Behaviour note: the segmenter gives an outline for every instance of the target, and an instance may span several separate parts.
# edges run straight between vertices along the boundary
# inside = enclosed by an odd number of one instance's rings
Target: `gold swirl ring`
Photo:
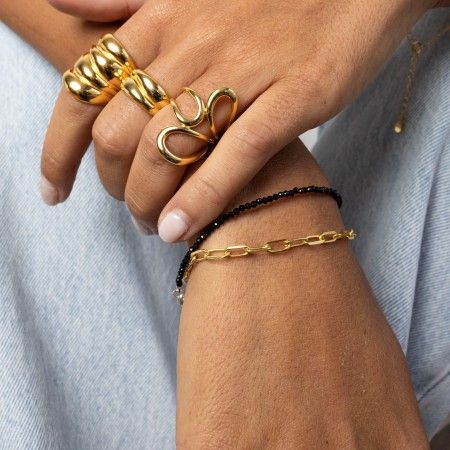
[[[65,87],[74,97],[83,102],[96,105],[104,105],[109,102],[114,95],[119,91],[120,87],[121,81],[132,73],[135,68],[135,63],[120,42],[112,34],[106,34],[99,41],[90,51],[79,58],[72,69],[67,71],[63,75],[63,82]]]
[[[197,105],[197,112],[193,118],[188,118],[183,115],[178,106],[174,100],[170,101],[175,116],[180,123],[180,126],[172,126],[164,128],[157,136],[156,144],[159,152],[164,159],[173,164],[178,165],[186,165],[194,163],[206,155],[213,147],[219,141],[220,137],[232,123],[236,116],[238,107],[238,100],[234,91],[229,88],[218,89],[212,92],[208,99],[206,105],[198,94],[193,90],[189,88],[184,88],[184,91],[193,97]],[[168,148],[166,140],[171,134],[180,134],[190,136],[205,142],[207,146],[195,153],[186,157],[181,157],[176,155]],[[214,119],[214,110],[217,103],[221,98],[227,98],[231,101],[231,106],[227,124],[220,135],[218,131]],[[210,137],[193,129],[204,121],[205,116],[207,120],[211,134]]]

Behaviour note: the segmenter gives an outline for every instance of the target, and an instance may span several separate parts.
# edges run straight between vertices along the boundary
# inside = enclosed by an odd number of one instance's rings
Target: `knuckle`
[[[147,204],[143,196],[138,193],[132,189],[126,188],[125,192],[124,197],[125,202],[131,214],[137,219],[145,222],[152,225],[156,223],[157,215],[152,209],[151,205]]]
[[[63,160],[58,157],[58,154],[47,150],[43,152],[41,160],[41,170],[43,175],[49,180],[57,184],[60,184],[67,181],[67,174],[71,168],[66,166],[63,161]]]
[[[105,189],[110,196],[116,200],[122,202],[124,201],[124,195],[123,191],[119,191],[118,189],[112,188],[104,184],[102,185],[106,188]]]
[[[97,119],[94,124],[92,130],[92,136],[96,152],[102,159],[109,160],[117,160],[123,159],[126,152],[125,147],[122,142],[121,135],[108,123],[100,119]]]
[[[141,141],[139,145],[139,149],[142,153],[143,158],[145,162],[145,166],[148,167],[150,177],[154,174],[160,177],[169,176],[174,173],[174,166],[163,158],[156,147],[155,143],[160,129],[152,124],[146,127],[141,137]]]
[[[151,24],[151,27],[157,31],[165,31],[166,25],[173,24],[174,19],[181,15],[185,8],[182,3],[177,0],[166,0],[163,2],[146,2],[144,8],[146,14],[147,22]]]
[[[156,148],[145,148],[143,151],[143,156],[147,162],[148,171],[149,179],[156,175],[160,178],[167,178],[173,175],[175,170],[177,170],[174,165],[173,165],[167,161],[161,156]]]
[[[326,83],[329,78],[332,78],[332,74],[335,69],[334,65],[327,61],[320,55],[320,59],[318,56],[312,57],[304,62],[300,68],[296,67],[293,71],[288,72],[287,79],[292,81],[296,85],[296,89],[301,88],[302,91],[312,96],[321,92],[322,90],[327,88]]]
[[[48,3],[55,8],[60,8],[66,6],[68,2],[64,0],[47,0],[47,4]]]
[[[241,154],[243,159],[251,164],[257,163],[264,159],[269,150],[273,144],[272,139],[273,131],[268,126],[263,123],[256,124],[253,124],[244,128],[242,127],[236,128],[233,132],[231,138],[233,145],[241,149]]]
[[[157,139],[159,133],[162,128],[162,126],[159,128],[157,124],[158,120],[158,116],[155,116],[145,128],[143,131],[141,139],[142,143],[148,146],[149,144],[154,145]],[[158,112],[158,114],[162,115],[166,113],[167,112],[163,109],[162,111]]]
[[[223,207],[228,202],[223,191],[218,184],[217,180],[212,179],[209,175],[197,175],[196,180],[191,187],[194,197],[200,199],[203,204],[208,204],[214,207]]]
[[[102,170],[98,170],[99,177],[102,184],[107,193],[113,198],[119,201],[124,201],[124,188],[122,184],[116,180],[112,181],[110,177],[106,176]]]
[[[340,87],[345,76],[342,72],[342,64],[336,60],[334,55],[324,55],[320,54],[312,57],[303,62],[302,66],[289,71],[283,81],[286,88],[286,94],[288,99],[293,90],[301,92],[301,99],[297,100],[297,105],[289,105],[295,109],[301,108],[305,113],[308,111],[316,111],[319,109],[324,109],[324,114],[329,110],[328,116],[335,110],[336,105],[340,105]]]

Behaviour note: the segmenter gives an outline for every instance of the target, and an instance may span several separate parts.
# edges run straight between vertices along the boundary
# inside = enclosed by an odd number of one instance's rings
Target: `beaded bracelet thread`
[[[259,198],[253,201],[242,204],[227,212],[221,215],[207,226],[201,233],[185,254],[181,262],[176,279],[176,288],[173,293],[179,303],[182,303],[184,292],[183,282],[186,269],[191,259],[191,254],[199,249],[201,244],[216,230],[229,220],[237,216],[241,213],[282,199],[310,193],[328,195],[334,198],[339,208],[342,206],[342,199],[339,193],[331,187],[316,186],[312,185],[304,187],[295,187],[289,190],[283,191],[267,196]]]

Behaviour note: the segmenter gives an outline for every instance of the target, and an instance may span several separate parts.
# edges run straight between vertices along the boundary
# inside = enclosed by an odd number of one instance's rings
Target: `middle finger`
[[[106,106],[95,121],[92,132],[95,150],[97,168],[101,181],[108,193],[117,199],[123,200],[128,175],[141,135],[151,116],[139,105],[132,100],[123,92],[119,92]],[[193,65],[186,56],[189,52],[181,51],[178,47],[177,51],[158,56],[152,64],[146,69],[146,73],[159,83],[164,89],[169,97],[175,97],[184,85],[189,85],[205,69],[203,64]],[[160,115],[162,111],[156,113]]]
[[[160,131],[166,127],[178,125],[172,107],[168,106],[162,109],[144,129],[130,170],[125,193],[125,199],[131,212],[143,229],[155,230],[158,217],[162,209],[179,186],[185,172],[184,168],[170,163],[161,157],[156,145],[156,140]],[[189,86],[199,94],[205,102],[212,90],[226,86],[231,88],[235,91],[239,98],[238,114],[250,105],[252,101],[273,82],[270,74],[256,74],[252,72],[237,74],[226,70],[220,65],[215,65]],[[182,156],[191,155],[206,145],[204,142],[194,138],[174,135],[168,138],[168,147],[175,150],[173,152]],[[220,101],[216,106],[217,110],[214,115],[217,120],[217,127],[220,132],[226,124],[230,107],[230,102],[226,99]],[[196,110],[193,99],[184,92],[175,100],[186,117],[193,117]],[[206,124],[194,128],[207,135],[211,134]],[[205,180],[206,183],[214,185],[214,180]],[[189,168],[188,174],[194,170]]]

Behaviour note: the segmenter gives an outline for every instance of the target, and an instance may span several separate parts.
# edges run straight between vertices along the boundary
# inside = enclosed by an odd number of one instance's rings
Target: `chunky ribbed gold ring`
[[[163,87],[156,82],[152,77],[143,71],[136,69],[129,76],[122,80],[121,89],[133,100],[144,109],[153,117],[157,112],[170,103],[170,100]]]
[[[159,152],[164,159],[173,164],[178,165],[186,165],[194,163],[206,155],[217,143],[221,136],[232,123],[237,113],[238,105],[238,100],[235,92],[229,88],[218,89],[212,92],[208,99],[206,105],[200,96],[193,90],[189,88],[184,88],[184,92],[192,96],[197,104],[197,112],[193,118],[188,118],[183,115],[178,106],[174,100],[170,100],[173,111],[177,119],[180,123],[180,126],[171,126],[165,128],[158,134],[156,144]],[[191,136],[204,142],[207,146],[193,154],[186,157],[181,157],[174,154],[167,146],[167,137],[172,134],[179,134]],[[220,134],[215,124],[214,117],[214,108],[220,98],[228,98],[231,102],[231,106],[227,124]],[[209,136],[193,129],[201,123],[206,117],[211,135]]]
[[[79,100],[86,103],[97,105],[104,105],[110,101],[115,94],[119,91],[122,80],[130,75],[135,68],[134,62],[121,43],[112,34],[106,34],[99,41],[90,51],[79,58],[72,69],[67,71],[63,75],[63,79],[64,85],[71,94]]]

